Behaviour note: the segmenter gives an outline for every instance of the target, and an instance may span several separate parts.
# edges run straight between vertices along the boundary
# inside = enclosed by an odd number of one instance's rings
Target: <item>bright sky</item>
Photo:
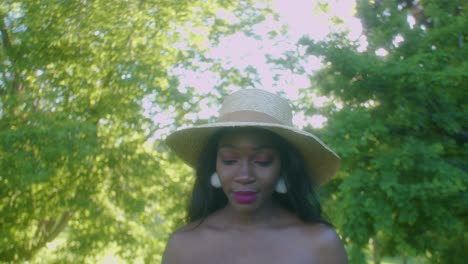
[[[295,45],[302,36],[306,35],[315,40],[323,40],[332,29],[348,29],[350,39],[360,41],[362,50],[366,49],[367,43],[362,34],[361,22],[355,16],[355,0],[328,0],[329,13],[318,12],[314,5],[318,2],[326,2],[322,0],[273,0],[273,9],[280,14],[279,22],[270,17],[254,27],[255,32],[262,36],[262,40],[246,37],[243,33],[238,33],[223,39],[219,45],[210,49],[209,55],[222,60],[225,66],[233,66],[239,69],[244,69],[251,64],[258,72],[262,83],[257,87],[273,92],[284,92],[288,98],[293,101],[298,98],[298,91],[302,88],[310,88],[309,76],[295,74],[290,71],[280,71],[267,64],[266,54],[279,58],[285,51],[297,50]],[[184,86],[195,86],[202,96],[213,92],[212,88],[217,81],[216,76],[208,71],[203,72],[179,71],[181,85],[180,90],[184,91]],[[309,124],[317,128],[321,127],[325,124],[327,119],[323,116],[317,115],[307,117],[302,113],[295,113],[293,121],[296,126],[301,128]],[[206,118],[217,115],[218,106],[210,107],[207,103],[205,108],[199,113],[188,113],[185,118],[192,120],[199,118]],[[302,62],[302,66],[306,69],[309,74],[321,68],[320,60],[310,56],[307,61]],[[151,115],[154,121],[162,125],[171,123],[171,113],[162,113],[158,111],[152,111],[160,114]],[[288,28],[287,36],[279,36],[272,40],[267,37],[267,32],[280,27],[285,24]],[[313,101],[314,107],[320,107],[328,98],[316,96]],[[220,10],[217,15],[235,22],[236,18]],[[345,22],[340,26],[334,25],[331,21],[333,17],[340,17]],[[167,128],[157,132],[156,137],[160,137],[168,132]],[[232,92],[241,88],[232,86],[229,90]],[[274,74],[279,74],[280,78],[275,81]]]
[[[274,92],[285,91],[291,100],[297,99],[297,89],[308,87],[309,83],[307,76],[292,74],[288,72],[283,72],[280,79],[276,81],[272,78],[274,74],[270,65],[266,63],[266,55],[268,54],[274,57],[281,57],[284,51],[297,50],[295,45],[302,36],[306,35],[315,40],[323,40],[332,28],[339,28],[331,23],[331,17],[339,17],[345,21],[345,26],[350,32],[349,37],[354,40],[360,38],[362,31],[360,21],[354,15],[355,0],[329,0],[329,13],[321,13],[314,11],[314,3],[319,2],[312,0],[273,0],[273,9],[280,14],[280,20],[275,22],[271,16],[263,22],[254,27],[255,32],[262,36],[262,40],[247,37],[242,33],[238,33],[223,39],[217,47],[213,47],[209,53],[212,57],[222,59],[225,65],[243,69],[250,65],[257,69],[261,78],[261,88]],[[201,93],[209,93],[215,81],[211,76],[202,76],[210,78],[201,78],[200,74],[194,73],[186,73],[182,78],[183,84],[197,87]],[[279,28],[285,24],[288,28],[288,34],[284,36],[279,36],[272,40],[268,39],[267,32]],[[313,58],[303,63],[311,72],[320,68],[320,62]],[[236,23],[236,18],[219,10],[218,15]],[[239,89],[233,86],[232,91]]]

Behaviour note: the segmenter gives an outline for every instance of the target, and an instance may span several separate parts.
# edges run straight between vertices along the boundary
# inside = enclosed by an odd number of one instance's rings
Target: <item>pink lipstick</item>
[[[237,202],[242,203],[250,203],[256,200],[257,193],[252,191],[238,191],[233,193],[233,197]]]

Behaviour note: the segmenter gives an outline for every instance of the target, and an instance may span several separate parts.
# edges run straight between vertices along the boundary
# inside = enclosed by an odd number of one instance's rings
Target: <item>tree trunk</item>
[[[406,256],[402,256],[402,264],[407,264],[407,257]]]
[[[373,263],[376,264],[380,264],[380,258],[379,245],[378,241],[375,237],[373,238],[372,239],[372,247]]]

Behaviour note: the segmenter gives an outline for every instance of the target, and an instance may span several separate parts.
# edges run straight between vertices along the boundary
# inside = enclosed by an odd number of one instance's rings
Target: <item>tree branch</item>
[[[11,50],[11,46],[12,47],[8,32],[7,31],[6,25],[4,21],[4,17],[1,17],[0,22],[0,29],[2,40],[3,45],[6,51],[7,50]]]
[[[3,14],[0,18],[0,29],[2,44],[6,54],[10,61],[14,64],[15,60],[14,61],[15,56],[13,47],[9,33],[4,20],[5,18]],[[20,83],[18,79],[19,74],[13,69],[12,68],[10,72],[11,74],[11,80],[10,84],[11,90],[12,91],[20,92],[23,88]],[[7,85],[8,81],[4,72],[3,74],[4,78],[4,81]]]
[[[37,244],[33,245],[28,254],[28,259],[31,259],[37,251],[44,247],[46,244],[56,238],[63,230],[67,224],[69,219],[73,216],[73,212],[66,212],[61,215],[61,217],[57,220],[50,226],[46,223],[50,221],[42,221],[39,227],[39,231],[42,235]],[[45,230],[50,228],[52,230]]]

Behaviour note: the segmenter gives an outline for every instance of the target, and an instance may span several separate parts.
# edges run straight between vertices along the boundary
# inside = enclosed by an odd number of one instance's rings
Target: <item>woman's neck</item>
[[[222,210],[226,223],[231,226],[243,227],[245,228],[252,227],[267,226],[272,225],[280,218],[279,216],[285,211],[277,205],[272,202],[271,203],[265,204],[257,210],[253,211],[245,211],[239,210],[235,208],[229,204]]]

